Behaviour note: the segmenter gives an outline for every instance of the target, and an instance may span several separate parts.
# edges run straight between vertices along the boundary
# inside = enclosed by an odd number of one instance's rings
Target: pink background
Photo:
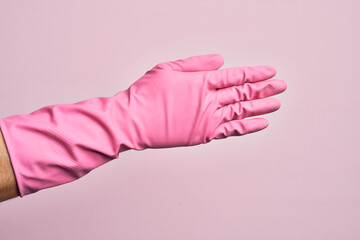
[[[0,204],[0,239],[173,239],[248,239],[284,240],[323,239],[360,240],[360,149],[359,145],[360,99],[360,43],[360,0],[275,1],[197,0],[171,1],[167,0],[97,1],[62,1],[34,0],[30,1],[0,0],[0,117],[30,112],[43,106],[62,103],[71,103],[98,96],[111,96],[129,86],[157,63],[206,53],[221,53],[225,59],[225,67],[252,65],[273,65],[278,71],[277,77],[287,82],[289,90],[278,96],[283,105],[279,111],[268,115],[270,126],[264,131],[241,137],[233,137],[193,147],[123,152],[119,158],[99,168],[77,181],[21,198],[17,198]]]

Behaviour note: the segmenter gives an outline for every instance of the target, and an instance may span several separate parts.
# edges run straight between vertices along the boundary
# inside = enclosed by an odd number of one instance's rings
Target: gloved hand
[[[269,113],[280,108],[280,102],[276,99],[267,97],[283,92],[286,88],[285,82],[278,80],[266,80],[275,76],[275,70],[268,66],[230,68],[218,70],[223,64],[223,58],[216,54],[210,54],[158,64],[126,90],[119,92],[114,97],[99,97],[86,100],[73,104],[61,104],[44,107],[28,114],[11,116],[0,120],[0,124],[17,180],[20,197],[45,188],[51,187],[75,180],[81,177],[97,167],[117,157],[120,152],[131,149],[140,150],[148,148],[158,148],[195,145],[230,136],[247,134],[267,127],[268,121],[263,118],[243,119],[249,117]]]

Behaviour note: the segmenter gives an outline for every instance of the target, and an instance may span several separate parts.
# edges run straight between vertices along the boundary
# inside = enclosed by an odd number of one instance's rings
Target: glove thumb
[[[208,55],[203,55],[188,57],[190,58],[181,59],[174,61],[167,62],[158,64],[155,68],[160,68],[175,71],[187,72],[204,71],[216,70],[221,67],[224,63],[224,60],[222,56],[218,54],[206,54]]]

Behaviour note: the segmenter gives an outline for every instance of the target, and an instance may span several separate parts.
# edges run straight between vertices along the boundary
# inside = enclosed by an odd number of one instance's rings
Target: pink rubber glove
[[[249,117],[268,113],[279,109],[281,103],[276,99],[267,97],[283,92],[287,86],[282,80],[266,80],[275,76],[275,70],[268,66],[231,68],[218,70],[223,64],[223,58],[216,54],[211,54],[158,64],[126,90],[118,93],[112,97],[99,97],[86,100],[73,104],[63,104],[47,106],[28,114],[11,116],[0,120],[0,127],[3,133],[14,170],[20,194],[22,196],[47,188],[69,182],[81,177],[100,165],[118,157],[120,152],[131,149],[140,150],[148,148],[158,148],[195,145],[230,136],[245,134],[263,129],[268,126],[268,120],[261,118],[243,119]]]

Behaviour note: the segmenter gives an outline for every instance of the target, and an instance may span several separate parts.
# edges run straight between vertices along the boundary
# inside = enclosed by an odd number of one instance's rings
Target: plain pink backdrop
[[[31,112],[41,107],[54,104],[71,103],[98,96],[111,96],[129,86],[157,63],[201,54],[218,53],[225,57],[225,67],[252,65],[273,65],[278,71],[277,77],[288,83],[288,90],[277,97],[283,102],[280,110],[267,116],[271,126],[260,132],[240,137],[233,137],[193,147],[123,152],[118,159],[104,165],[77,181],[0,204],[0,239],[152,239],[160,240],[197,239],[218,240],[229,239],[284,240],[323,239],[360,240],[360,149],[359,145],[360,123],[360,64],[360,0],[340,0],[294,1],[184,0],[180,1],[158,0],[111,1],[107,0],[90,1],[80,0],[33,1],[0,0],[0,117]]]

